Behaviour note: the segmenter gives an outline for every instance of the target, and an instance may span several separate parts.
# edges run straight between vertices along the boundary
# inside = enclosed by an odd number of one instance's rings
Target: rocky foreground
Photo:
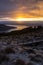
[[[22,35],[16,35],[4,36],[0,37],[0,65],[43,65],[43,32],[36,32],[38,33],[34,32],[29,32],[31,33],[20,34]]]

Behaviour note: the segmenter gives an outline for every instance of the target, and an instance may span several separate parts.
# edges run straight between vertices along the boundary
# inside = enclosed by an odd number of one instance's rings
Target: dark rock
[[[27,65],[34,65],[34,62],[30,61],[30,63],[29,61]]]
[[[15,65],[26,65],[24,61],[20,59],[17,59]]]
[[[14,53],[16,52],[12,49],[14,48],[8,47],[5,49],[5,53],[9,54],[10,53]]]
[[[40,64],[41,60],[41,59],[36,57],[32,57],[34,58],[30,58],[32,59],[30,60],[38,63],[39,62]]]
[[[5,61],[9,61],[9,58],[4,54],[0,53],[0,64]]]
[[[27,49],[26,52],[30,53],[34,53],[35,55],[35,51],[32,49]]]

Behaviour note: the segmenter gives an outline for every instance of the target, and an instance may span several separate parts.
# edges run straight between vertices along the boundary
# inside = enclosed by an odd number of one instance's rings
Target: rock
[[[20,59],[17,59],[15,65],[26,65],[24,61]]]
[[[36,56],[35,54],[31,53],[30,55],[29,53],[29,58],[32,58]]]
[[[33,61],[30,61],[26,64],[29,65],[35,65]]]
[[[0,63],[4,62],[5,61],[9,61],[9,58],[4,54],[0,53]]]
[[[34,57],[30,59],[32,60],[30,61],[33,61],[39,63],[42,61],[41,58]]]
[[[29,49],[27,49],[26,52],[30,53],[34,53],[35,55],[35,51],[31,48]]]
[[[6,50],[4,52],[8,54],[10,53],[14,53],[16,52],[12,49],[14,48],[8,47],[4,49]]]

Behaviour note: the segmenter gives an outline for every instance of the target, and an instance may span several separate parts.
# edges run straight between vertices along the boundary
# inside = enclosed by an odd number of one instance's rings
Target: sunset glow
[[[8,17],[4,18],[0,18],[0,21],[15,21],[19,23],[21,23],[23,21],[43,21],[43,18],[39,17],[41,18],[24,18],[20,17],[16,18],[9,18],[11,17],[7,18]]]
[[[14,19],[17,21],[43,21],[43,18],[16,18],[18,19]]]
[[[17,23],[22,23],[19,21],[26,21],[24,22],[29,21],[43,21],[43,0],[0,0],[0,21],[18,21],[15,23],[19,22]]]

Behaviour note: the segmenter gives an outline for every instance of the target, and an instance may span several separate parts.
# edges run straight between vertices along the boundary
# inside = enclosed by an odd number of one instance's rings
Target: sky
[[[19,21],[24,18],[25,19],[26,17],[26,20],[30,18],[30,19],[33,18],[33,19],[36,18],[38,19],[41,18],[43,19],[43,0],[0,0],[0,21],[7,20],[15,20],[15,19]]]

